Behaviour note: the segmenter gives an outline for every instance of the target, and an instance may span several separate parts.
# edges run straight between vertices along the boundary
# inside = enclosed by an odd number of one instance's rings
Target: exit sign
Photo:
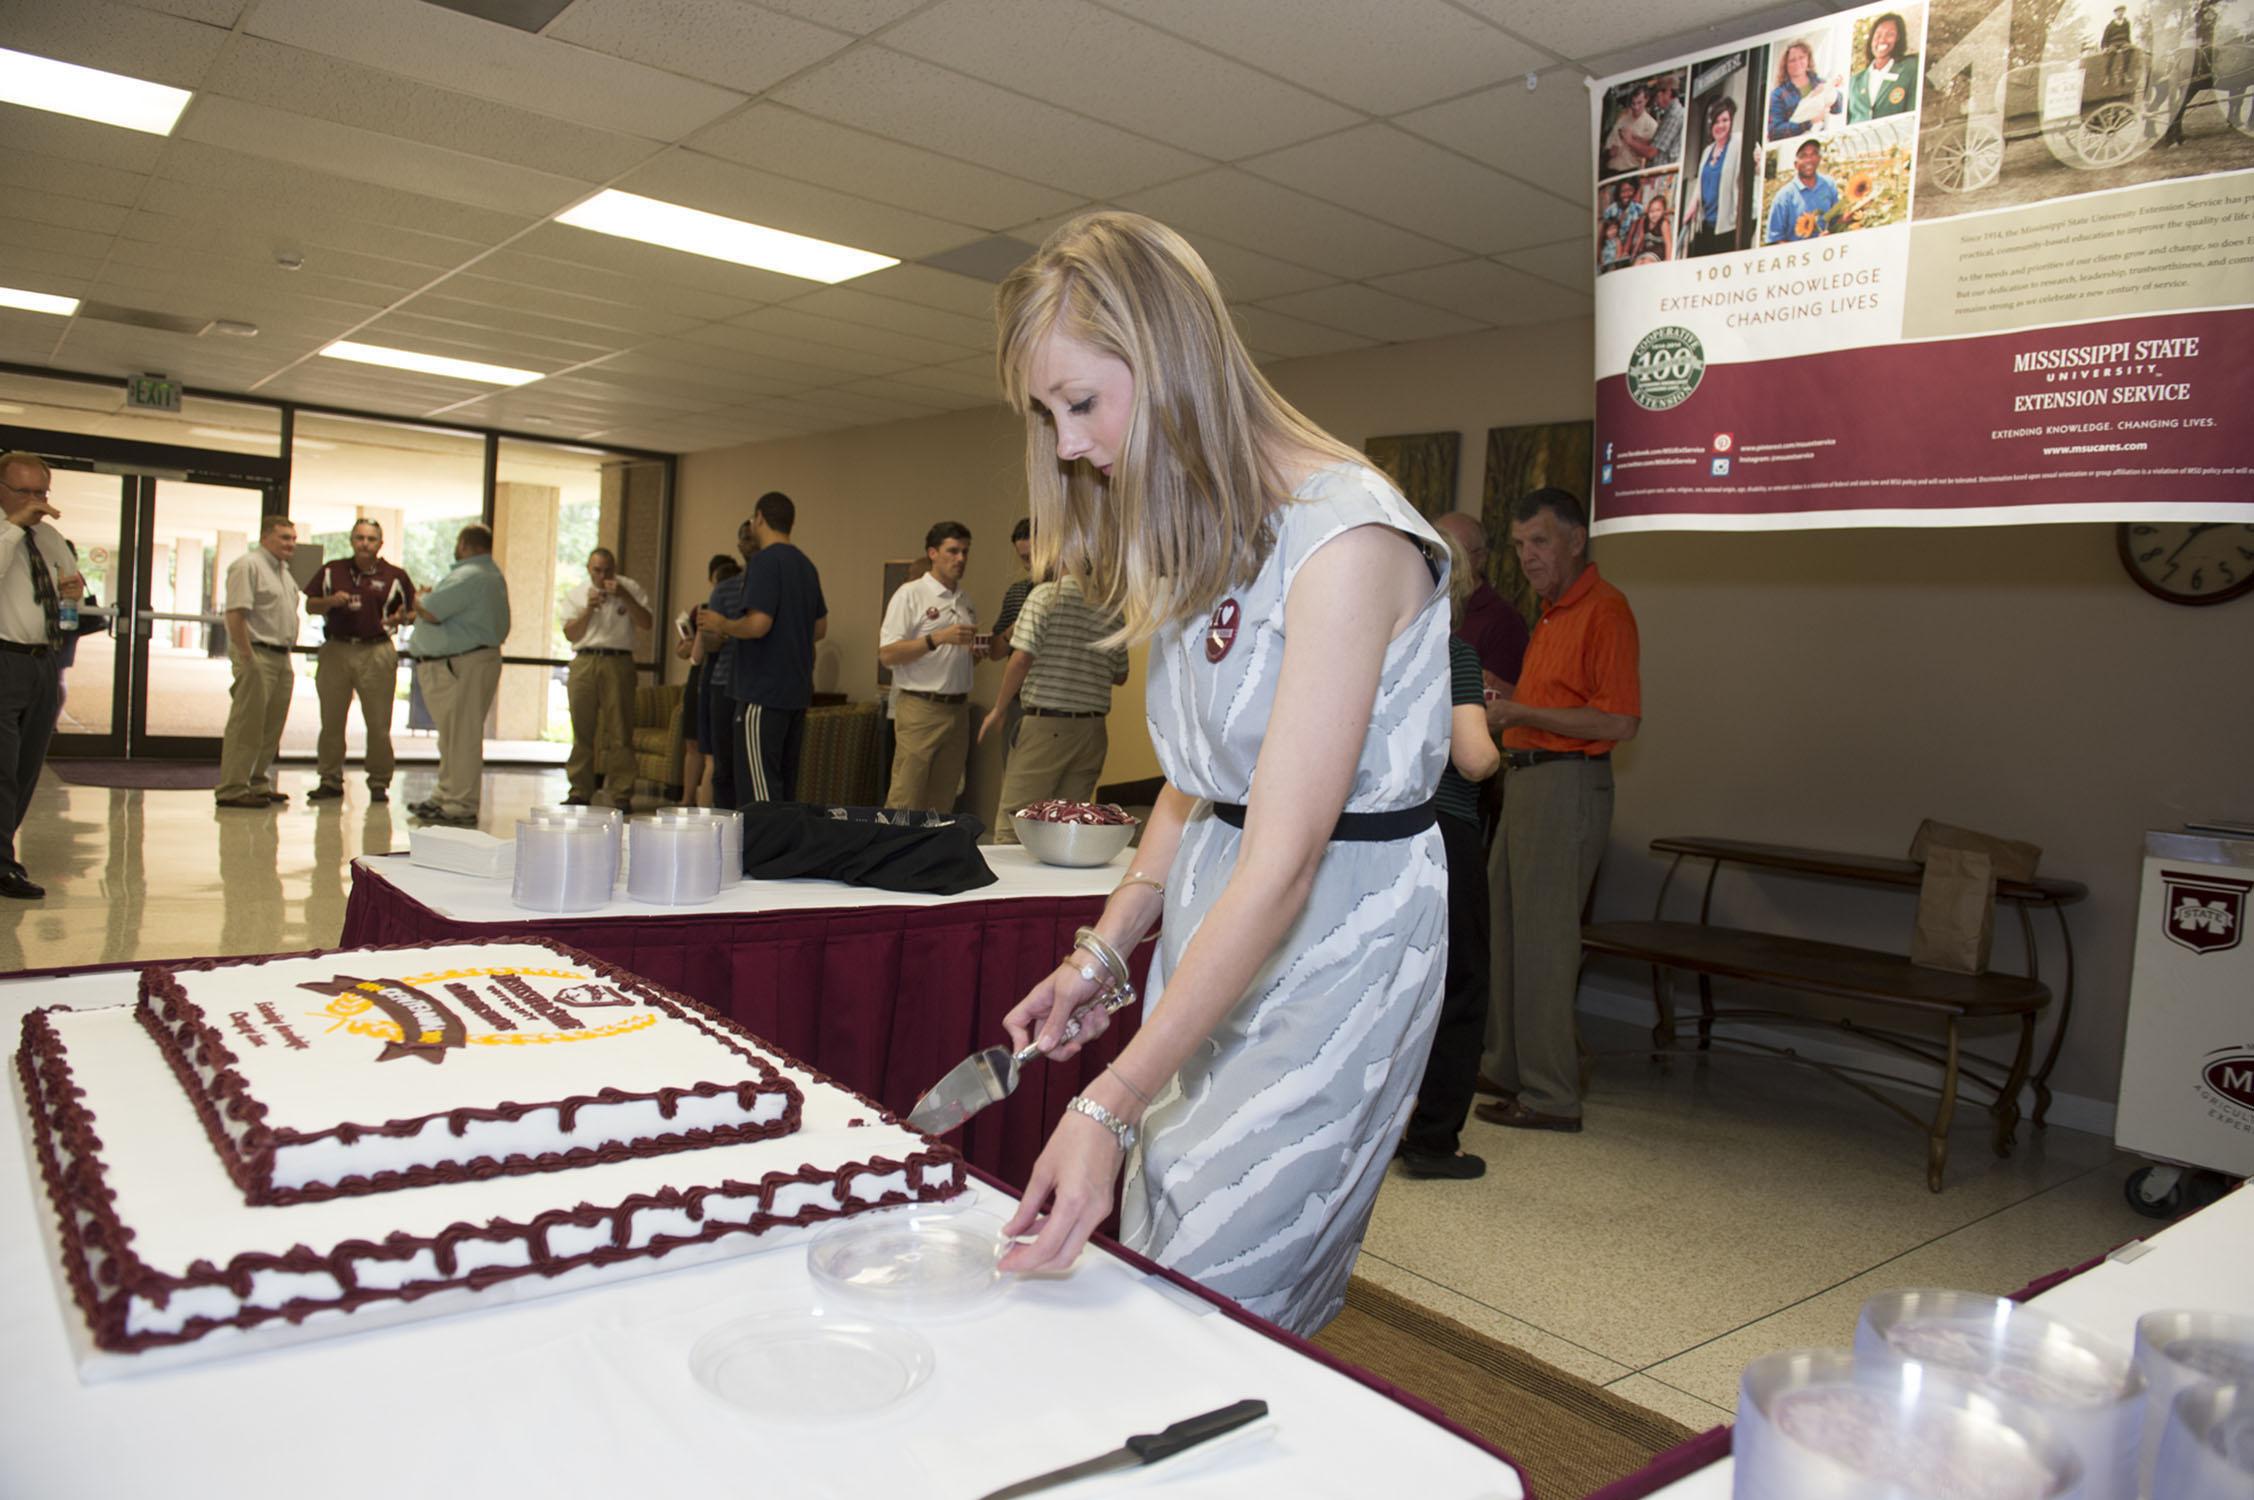
[[[128,406],[135,409],[156,410],[176,413],[181,410],[181,389],[178,383],[160,375],[149,374],[133,377],[128,385]]]

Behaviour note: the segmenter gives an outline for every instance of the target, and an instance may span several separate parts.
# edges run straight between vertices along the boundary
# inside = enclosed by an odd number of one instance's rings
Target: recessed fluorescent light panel
[[[74,314],[79,308],[79,299],[0,286],[0,306],[35,312],[66,316]]]
[[[169,136],[191,96],[189,91],[0,47],[0,101],[12,103],[153,134]]]
[[[439,376],[505,386],[521,386],[544,378],[543,372],[513,368],[350,341],[336,341],[319,351],[323,356]]]
[[[606,190],[557,216],[558,222],[634,240],[833,285],[899,263],[897,259],[618,190]]]

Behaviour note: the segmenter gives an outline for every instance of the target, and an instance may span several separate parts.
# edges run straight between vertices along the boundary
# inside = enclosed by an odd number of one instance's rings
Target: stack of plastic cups
[[[660,809],[655,815],[658,819],[686,822],[707,822],[717,825],[720,833],[720,885],[723,889],[742,882],[742,856],[743,826],[741,813],[735,810],[677,806]]]
[[[543,912],[577,912],[598,908],[609,902],[614,881],[616,857],[608,831],[600,824],[592,821],[541,821],[529,819],[517,823],[512,899],[519,906]]]
[[[2078,1500],[2084,1497],[2082,1464],[2056,1428],[2038,1413],[1928,1364],[1873,1365],[1844,1350],[1788,1350],[1754,1359],[1743,1371],[1734,1437],[1734,1500]]]
[[[1910,1361],[1941,1370],[2021,1404],[2045,1419],[2074,1450],[2085,1473],[2085,1500],[2134,1500],[2138,1447],[2146,1410],[2146,1382],[2128,1351],[2008,1298],[1944,1290],[1899,1290],[1873,1297],[1862,1306],[1855,1339],[1855,1358],[1874,1369]]]
[[[2242,1500],[2254,1491],[2254,1382],[2228,1384],[2200,1384],[2182,1391],[2171,1404],[2162,1427],[2150,1495],[2175,1500]]]
[[[625,817],[618,809],[559,805],[530,808],[526,818],[535,823],[593,826],[604,829],[610,855],[610,875],[614,887],[623,867]]]
[[[2146,1313],[2137,1323],[2135,1357],[2148,1385],[2148,1412],[2140,1457],[2139,1478],[2141,1495],[2151,1497],[2165,1493],[2156,1486],[2156,1470],[2163,1434],[2172,1426],[2174,1405],[2182,1394],[2205,1385],[2228,1384],[2254,1388],[2254,1316],[2189,1310]],[[2239,1495],[2254,1492],[2254,1487],[2241,1477]]]
[[[662,905],[690,905],[712,900],[719,891],[721,830],[718,819],[634,818],[629,829],[628,893],[633,900]]]

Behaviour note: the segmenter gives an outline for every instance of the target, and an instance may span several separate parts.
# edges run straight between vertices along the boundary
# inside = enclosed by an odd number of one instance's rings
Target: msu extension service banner
[[[2254,0],[1933,0],[1860,9],[1593,85],[1597,188],[1595,531],[2143,520],[2254,522]]]

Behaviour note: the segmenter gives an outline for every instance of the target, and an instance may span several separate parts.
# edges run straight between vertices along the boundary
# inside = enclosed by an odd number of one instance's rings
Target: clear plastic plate
[[[930,1343],[913,1330],[867,1317],[818,1313],[764,1313],[732,1320],[703,1335],[692,1348],[689,1361],[695,1378],[722,1400],[752,1416],[779,1423],[843,1421],[879,1412],[904,1398],[929,1379],[936,1361]]]
[[[996,1265],[1008,1246],[1001,1234],[1002,1222],[990,1214],[953,1209],[919,1210],[851,1219],[819,1234],[808,1248],[808,1270],[825,1305],[888,1317],[918,1320],[950,1319],[978,1311],[1005,1287]]]

